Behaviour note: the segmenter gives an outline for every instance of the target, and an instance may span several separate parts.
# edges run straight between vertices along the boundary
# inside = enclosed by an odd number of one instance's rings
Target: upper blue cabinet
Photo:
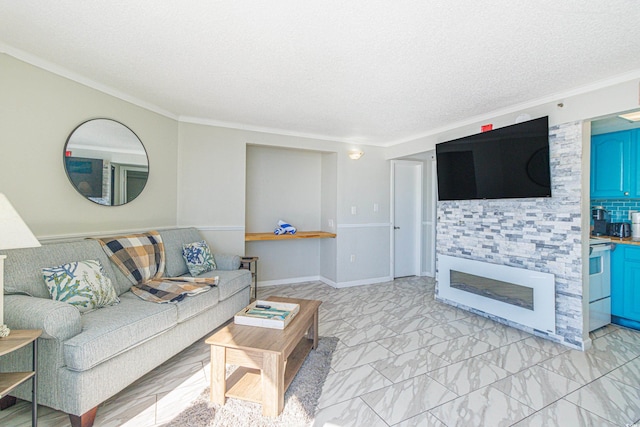
[[[591,142],[591,198],[640,198],[640,186],[636,184],[640,176],[640,165],[638,165],[638,154],[637,145],[639,130],[628,130],[593,136]]]

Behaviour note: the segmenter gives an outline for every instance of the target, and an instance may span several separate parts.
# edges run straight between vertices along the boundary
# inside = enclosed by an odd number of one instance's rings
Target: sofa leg
[[[17,398],[13,396],[6,396],[0,399],[0,410],[3,410],[8,408],[16,404],[17,400]]]
[[[98,407],[96,406],[80,416],[76,415],[69,414],[69,416],[72,427],[92,427],[94,423]]]

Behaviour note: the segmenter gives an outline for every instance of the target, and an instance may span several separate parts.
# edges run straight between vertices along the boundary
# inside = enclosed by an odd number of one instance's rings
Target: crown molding
[[[154,104],[147,102],[108,85],[103,84],[59,65],[47,61],[34,55],[12,47],[0,42],[0,53],[4,53],[19,60],[57,75],[127,102],[150,111],[177,121],[179,116]]]
[[[549,103],[556,102],[560,100],[584,94],[636,79],[640,77],[640,70],[635,70],[609,78],[561,92],[556,93],[543,97],[521,103],[475,116],[440,127],[435,129],[409,137],[389,142],[381,145],[383,147],[390,147],[446,132],[504,115],[511,114],[524,110],[537,107]]]
[[[567,98],[591,92],[621,83],[640,78],[640,70],[635,70],[572,89],[503,108],[455,122],[423,133],[385,143],[375,143],[352,139],[331,137],[324,135],[300,132],[276,128],[249,125],[236,122],[229,122],[189,116],[181,116],[158,106],[135,97],[113,87],[98,82],[85,76],[21,50],[0,42],[0,53],[4,53],[17,59],[78,83],[179,122],[212,126],[241,130],[328,141],[349,144],[374,146],[386,148],[432,136],[476,123],[492,119],[499,116],[510,114]]]
[[[310,139],[329,141],[347,144],[362,145],[366,145],[383,146],[380,144],[376,144],[365,142],[359,142],[354,140],[331,137],[325,135],[292,131],[283,129],[249,125],[236,122],[229,122],[189,116],[181,116],[177,119],[182,123],[185,123],[220,127],[246,131],[266,133]]]

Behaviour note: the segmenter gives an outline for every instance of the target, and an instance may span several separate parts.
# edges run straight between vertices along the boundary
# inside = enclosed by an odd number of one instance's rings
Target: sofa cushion
[[[187,266],[182,254],[183,245],[202,240],[202,237],[196,228],[178,228],[159,231],[164,244],[166,265],[165,266],[165,277],[178,277],[189,273]]]
[[[82,316],[82,332],[64,343],[64,360],[68,369],[76,371],[85,371],[173,327],[177,324],[177,309],[175,304],[158,304],[146,302],[129,292],[120,296],[120,304],[107,307],[87,313]]]
[[[42,268],[42,272],[47,286],[51,295],[52,299],[69,303],[74,306],[81,312],[87,312],[99,308],[119,303],[119,300],[109,278],[104,275],[104,270],[99,260],[87,260],[68,263],[53,267]]]
[[[64,243],[45,244],[37,248],[26,248],[0,251],[0,254],[8,255],[5,261],[4,294],[22,294],[49,299],[50,295],[47,287],[44,282],[41,269],[47,267],[88,259],[98,259],[104,268],[105,276],[113,280],[115,276],[110,261],[98,242],[90,239]],[[117,290],[117,283],[112,283]]]
[[[219,303],[219,291],[217,287],[213,287],[207,291],[197,295],[185,297],[183,300],[175,304],[177,311],[177,321],[180,323],[193,317],[207,310],[211,309]]]
[[[241,265],[241,260],[240,256],[236,255],[228,254],[214,253],[213,256],[218,270],[238,270]]]
[[[234,270],[230,271],[216,270],[202,274],[197,277],[212,277],[219,276],[219,281],[217,287],[219,291],[219,300],[223,301],[251,285],[251,274],[248,270],[245,269],[241,270]]]
[[[190,275],[197,276],[203,273],[211,271],[216,269],[215,261],[205,240],[203,240],[183,245],[183,256],[187,265]]]

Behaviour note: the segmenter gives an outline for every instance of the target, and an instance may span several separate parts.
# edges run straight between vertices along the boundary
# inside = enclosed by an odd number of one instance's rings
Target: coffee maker
[[[594,225],[592,233],[593,236],[600,236],[607,235],[607,231],[609,222],[609,214],[607,210],[602,206],[594,206],[591,211]]]

